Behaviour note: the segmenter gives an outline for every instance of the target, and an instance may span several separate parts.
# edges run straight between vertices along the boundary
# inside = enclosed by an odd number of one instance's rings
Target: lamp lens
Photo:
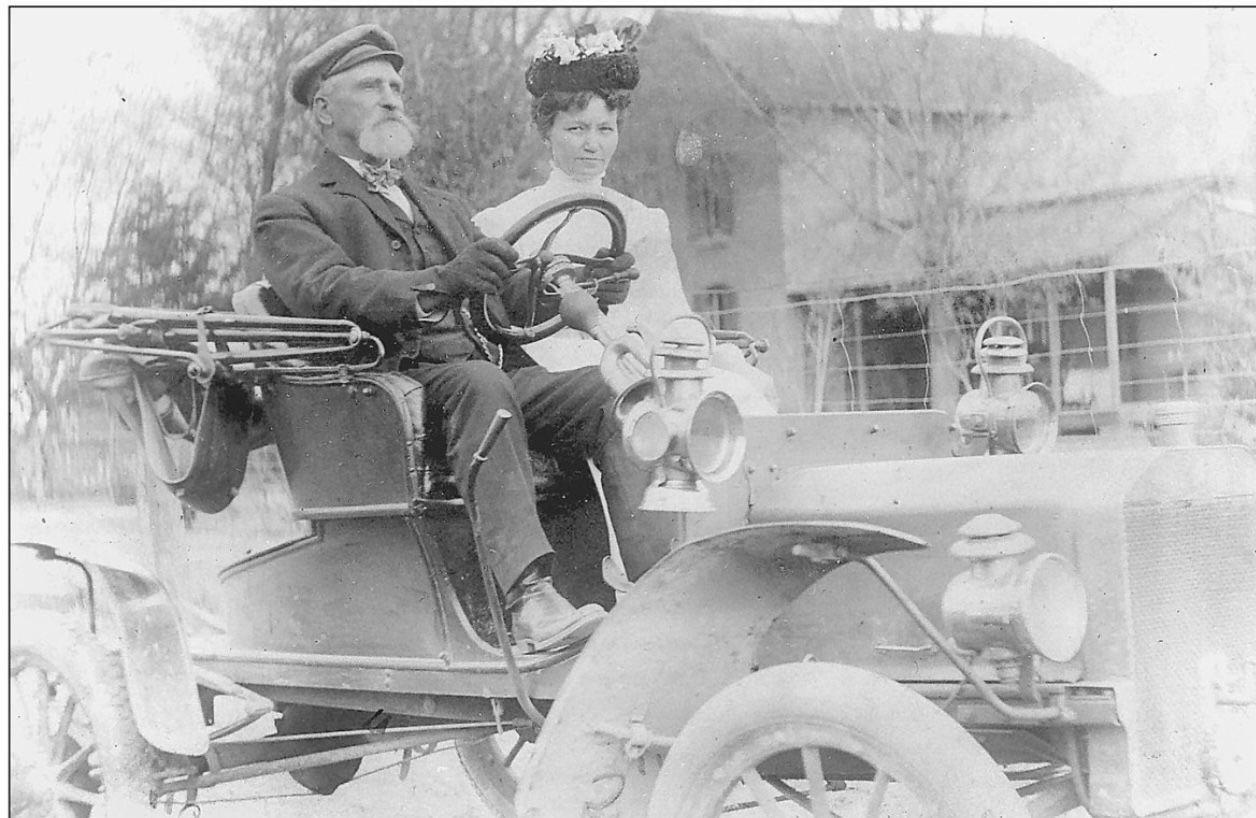
[[[745,440],[741,415],[731,397],[723,392],[713,391],[703,396],[694,410],[688,425],[687,444],[687,456],[695,471],[706,480],[717,482],[727,479],[740,467],[745,451]]]
[[[1082,646],[1087,624],[1087,597],[1081,578],[1067,560],[1056,554],[1042,554],[1023,567],[1022,577],[1021,614],[1024,631],[1033,649],[1049,661],[1063,662],[1072,659]]]
[[[665,456],[671,442],[672,434],[664,417],[658,411],[646,410],[632,413],[624,420],[623,435],[625,443],[630,454],[642,463],[651,463]]]

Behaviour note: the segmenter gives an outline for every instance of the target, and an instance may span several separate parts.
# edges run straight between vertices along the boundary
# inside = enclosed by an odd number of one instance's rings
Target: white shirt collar
[[[551,162],[551,171],[548,184],[566,189],[577,190],[596,190],[603,188],[604,173],[593,179],[583,180],[573,177]]]
[[[338,156],[353,168],[359,175],[365,177],[365,163],[361,160],[338,154]]]

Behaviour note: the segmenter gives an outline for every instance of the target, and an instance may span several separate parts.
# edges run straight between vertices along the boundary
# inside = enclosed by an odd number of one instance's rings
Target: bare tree
[[[13,307],[10,317],[10,430],[16,447],[27,445],[33,449],[32,457],[18,459],[28,465],[29,474],[15,474],[17,484],[43,497],[54,489],[44,465],[59,458],[69,436],[73,441],[72,400],[75,390],[72,355],[38,344],[34,334],[38,327],[62,314],[67,303],[85,299],[93,290],[99,256],[108,251],[119,206],[125,200],[137,167],[158,153],[154,123],[166,111],[167,100],[156,98],[127,107],[121,105],[102,118],[97,112],[54,123],[69,135],[61,149],[52,153],[50,167],[42,165],[39,139],[19,123],[13,152],[14,182],[21,190],[39,193],[16,198],[13,217],[16,263],[11,272]],[[53,121],[36,122],[34,131],[53,127]],[[25,184],[27,174],[42,179],[42,184]]]

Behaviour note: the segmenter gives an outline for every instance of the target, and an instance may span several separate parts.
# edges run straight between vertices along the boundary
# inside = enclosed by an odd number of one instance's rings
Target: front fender
[[[198,756],[208,751],[209,737],[200,706],[191,657],[175,605],[158,580],[139,567],[119,560],[94,560],[71,549],[26,543],[14,544],[32,550],[37,558],[26,570],[48,572],[51,582],[42,583],[51,587],[64,580],[50,575],[56,572],[55,563],[74,564],[84,571],[93,628],[116,633],[132,712],[141,736],[158,749],[181,755]],[[33,585],[42,584],[33,576],[23,579]]]
[[[576,662],[544,724],[534,755],[534,764],[519,790],[517,805],[523,817],[643,814],[663,756],[662,743],[639,753],[626,753],[624,735],[635,729],[638,735],[675,737],[694,712],[715,693],[751,672],[759,641],[778,615],[809,586],[841,562],[844,551],[864,555],[925,546],[915,537],[879,527],[853,523],[783,523],[742,527],[693,542],[670,554],[642,577],[606,619]]]

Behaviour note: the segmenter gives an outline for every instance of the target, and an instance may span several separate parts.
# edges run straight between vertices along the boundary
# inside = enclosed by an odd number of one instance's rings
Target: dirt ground
[[[437,751],[428,757],[413,760],[405,781],[398,778],[398,753],[365,760],[362,774],[330,796],[311,795],[285,774],[225,785],[206,791],[201,798],[202,818],[308,818],[313,815],[331,818],[377,818],[381,816],[404,816],[408,818],[493,818],[482,806],[465,778],[455,754],[451,751]]]

